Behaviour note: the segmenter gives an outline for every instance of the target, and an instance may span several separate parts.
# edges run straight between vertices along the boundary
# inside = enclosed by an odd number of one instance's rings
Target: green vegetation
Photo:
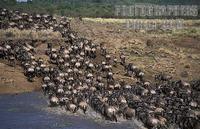
[[[1,0],[0,3],[0,8],[7,8],[15,10],[21,10],[29,12],[41,13],[45,13],[61,15],[70,16],[94,17],[114,17],[114,5],[129,5],[137,3],[144,3],[161,4],[165,4],[163,5],[170,4],[178,4],[185,5],[183,4],[192,5],[200,5],[200,1],[198,0],[32,0],[31,2],[25,3],[17,3],[16,0]]]
[[[184,36],[195,37],[199,37],[200,35],[200,28],[196,28],[198,27],[194,28],[190,28],[179,30],[175,30],[170,33],[174,36]]]

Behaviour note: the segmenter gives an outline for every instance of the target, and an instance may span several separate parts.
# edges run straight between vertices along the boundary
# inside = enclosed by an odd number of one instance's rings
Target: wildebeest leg
[[[117,118],[116,115],[113,114],[113,119],[116,123],[117,122]]]

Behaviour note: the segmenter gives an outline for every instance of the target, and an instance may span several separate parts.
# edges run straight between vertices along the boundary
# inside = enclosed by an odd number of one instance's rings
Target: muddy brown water
[[[96,119],[91,118],[97,113],[91,113],[91,112],[86,115],[78,114],[69,114],[65,111],[60,108],[52,108],[48,107],[47,98],[40,92],[31,92],[29,93],[25,93],[14,95],[8,94],[0,95],[0,129],[103,129],[136,129],[141,128],[139,124],[135,120],[131,121],[123,121],[115,123],[116,122],[111,122],[100,119],[99,119],[98,115],[94,118]]]

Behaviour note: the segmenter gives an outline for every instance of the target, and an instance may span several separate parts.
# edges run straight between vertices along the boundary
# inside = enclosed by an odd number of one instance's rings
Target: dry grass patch
[[[62,37],[60,33],[58,32],[54,32],[51,30],[43,30],[39,31],[33,30],[20,30],[16,28],[9,28],[11,29],[1,30],[0,31],[0,35],[1,39],[31,39],[36,40],[34,39],[39,40],[47,40],[47,39],[49,40],[62,39]]]

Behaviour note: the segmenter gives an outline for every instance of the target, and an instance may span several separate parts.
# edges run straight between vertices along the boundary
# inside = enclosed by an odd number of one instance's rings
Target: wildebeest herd
[[[44,59],[35,57],[35,48],[32,44],[24,42],[13,43],[12,40],[1,42],[0,49],[0,58],[8,61],[13,66],[19,64],[24,70],[25,75],[29,81],[34,81],[34,78],[43,78],[42,86],[41,86],[44,92],[49,98],[50,106],[62,106],[67,110],[74,113],[78,110],[81,110],[87,114],[88,106],[108,120],[117,121],[120,116],[127,120],[136,119],[142,121],[147,128],[152,128],[167,129],[173,125],[175,128],[188,129],[196,129],[200,128],[200,80],[193,81],[188,83],[181,80],[175,80],[170,76],[163,74],[156,75],[153,82],[147,81],[145,78],[145,73],[132,63],[127,62],[126,57],[122,52],[119,57],[115,57],[109,53],[105,46],[101,44],[96,44],[89,40],[77,36],[76,33],[71,30],[69,20],[65,18],[61,18],[58,22],[52,15],[29,14],[16,11],[10,11],[6,9],[0,9],[0,29],[6,29],[11,27],[15,27],[19,29],[34,29],[38,30],[45,29],[51,29],[60,32],[65,39],[65,42],[56,49],[52,43],[47,43],[46,54],[49,58],[48,63],[44,63]],[[113,68],[117,65],[121,65],[124,69],[125,76],[137,79],[137,82],[133,84],[128,84],[122,80],[117,80],[114,76]]]

